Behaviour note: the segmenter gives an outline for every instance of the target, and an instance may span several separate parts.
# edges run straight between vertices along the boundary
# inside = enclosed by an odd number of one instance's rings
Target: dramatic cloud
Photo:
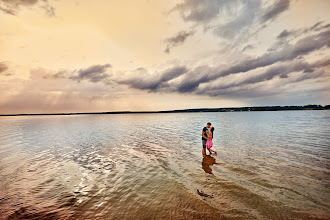
[[[257,58],[249,59],[242,61],[227,68],[223,68],[217,71],[213,69],[207,68],[203,71],[197,70],[187,75],[179,86],[178,91],[183,93],[190,92],[194,91],[201,83],[205,83],[218,78],[226,76],[231,74],[235,74],[252,70],[274,64],[274,63],[288,61],[292,60],[300,56],[306,55],[310,53],[323,47],[330,47],[330,31],[326,31],[318,34],[306,37],[296,42],[296,44],[288,46],[279,51],[270,52],[263,55]],[[206,70],[208,74],[204,74]]]
[[[177,66],[179,67],[170,68],[157,75],[142,76],[138,77],[133,77],[125,80],[121,80],[117,82],[119,83],[128,85],[134,88],[144,90],[155,91],[165,84],[165,83],[178,77],[187,72],[187,70],[185,66]]]
[[[211,30],[213,34],[219,37],[233,41],[232,47],[235,47],[242,43],[247,41],[251,37],[269,25],[269,22],[265,25],[267,21],[272,21],[282,13],[290,8],[290,0],[279,0],[268,6],[263,6],[265,2],[258,0],[251,0],[247,1],[243,0],[234,0],[230,1],[222,0],[208,0],[204,1],[194,0],[184,0],[183,2],[176,5],[170,12],[178,12],[185,22],[192,22],[203,27],[204,31],[208,31]]]
[[[168,38],[164,41],[167,43],[167,46],[165,50],[166,53],[170,53],[170,50],[174,47],[178,46],[184,43],[187,38],[194,35],[194,31],[187,32],[185,31],[181,31],[174,36],[170,38]]]
[[[68,78],[78,82],[79,82],[82,80],[87,80],[91,82],[96,83],[104,80],[110,77],[110,75],[106,72],[108,68],[112,67],[111,66],[110,64],[106,64],[104,65],[94,65],[89,67],[85,69],[81,69],[77,71],[79,73],[75,75]]]
[[[265,14],[261,17],[261,21],[264,22],[271,20],[275,18],[280,14],[285,11],[289,9],[290,3],[290,1],[288,0],[279,0],[276,2],[266,10]]]
[[[247,1],[241,0],[234,0],[230,1],[220,0],[210,0],[206,1],[192,0],[186,0],[182,3],[178,4],[173,8],[171,12],[176,11],[180,14],[184,21],[194,22],[194,23],[203,25],[205,30],[209,30],[212,29],[214,34],[226,38],[231,38],[239,34],[240,31],[249,27],[254,21],[256,16],[259,11],[261,4],[260,0],[251,0]],[[224,20],[228,20],[228,22],[223,22]],[[228,19],[228,15],[230,15],[230,19]]]
[[[203,90],[201,90],[198,92],[204,91],[205,92],[215,90],[221,90],[244,85],[250,84],[254,84],[270,80],[276,77],[284,78],[288,78],[290,73],[302,71],[304,73],[303,78],[301,77],[295,80],[296,82],[301,81],[305,79],[309,79],[319,77],[322,75],[320,73],[314,74],[312,73],[320,68],[325,67],[330,65],[330,59],[323,59],[325,60],[318,61],[312,64],[305,62],[301,61],[289,62],[275,66],[270,67],[269,69],[265,71],[260,74],[251,76],[243,80],[229,83],[223,82],[219,85],[209,86]]]
[[[2,11],[5,13],[13,15],[17,15],[18,10],[22,7],[31,7],[35,5],[38,5],[40,1],[41,3],[41,5],[40,6],[45,10],[47,15],[51,16],[55,16],[55,9],[49,4],[48,0],[4,0],[0,0],[0,11]]]
[[[312,94],[317,91],[320,92],[329,91],[328,86],[324,86],[317,88],[314,85],[314,89],[309,89],[302,87],[300,83],[304,81],[310,80],[314,80],[314,82],[326,80],[329,80],[329,72],[325,73],[322,69],[321,71],[316,71],[312,73],[308,74],[297,74],[298,76],[294,76],[291,78],[281,78],[277,82],[267,83],[266,81],[262,81],[258,83],[247,83],[229,87],[215,87],[211,89],[199,90],[195,93],[200,95],[217,96],[222,96],[235,98],[239,97],[249,99],[272,97],[280,96],[284,94],[289,95],[290,93],[290,88],[299,88],[295,93],[291,94],[295,96],[295,100],[299,96],[303,96],[307,94]],[[310,82],[306,82],[307,85]],[[313,85],[310,86],[313,87]]]

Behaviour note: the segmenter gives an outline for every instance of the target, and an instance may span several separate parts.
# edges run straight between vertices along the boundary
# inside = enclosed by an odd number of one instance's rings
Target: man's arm
[[[205,133],[203,130],[202,132],[202,137],[206,139],[209,139],[204,135]]]

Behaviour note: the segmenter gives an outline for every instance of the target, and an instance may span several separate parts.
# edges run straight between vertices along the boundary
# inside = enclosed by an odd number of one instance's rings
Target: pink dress
[[[208,149],[212,148],[213,144],[212,139],[212,135],[211,138],[210,136],[211,140],[207,139],[206,145],[207,149]]]

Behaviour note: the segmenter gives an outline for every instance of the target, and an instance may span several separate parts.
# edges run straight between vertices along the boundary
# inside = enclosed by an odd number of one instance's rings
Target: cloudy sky
[[[0,0],[0,113],[32,113],[140,110],[163,110],[188,108],[281,105],[330,104],[330,0],[263,0],[183,0],[179,1],[143,0]]]

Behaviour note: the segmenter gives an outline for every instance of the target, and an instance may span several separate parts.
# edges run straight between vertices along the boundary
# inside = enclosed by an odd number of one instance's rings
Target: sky
[[[283,105],[330,104],[330,0],[324,0],[193,0],[95,0],[0,0],[0,114],[30,113],[129,111],[145,111],[202,108]]]

